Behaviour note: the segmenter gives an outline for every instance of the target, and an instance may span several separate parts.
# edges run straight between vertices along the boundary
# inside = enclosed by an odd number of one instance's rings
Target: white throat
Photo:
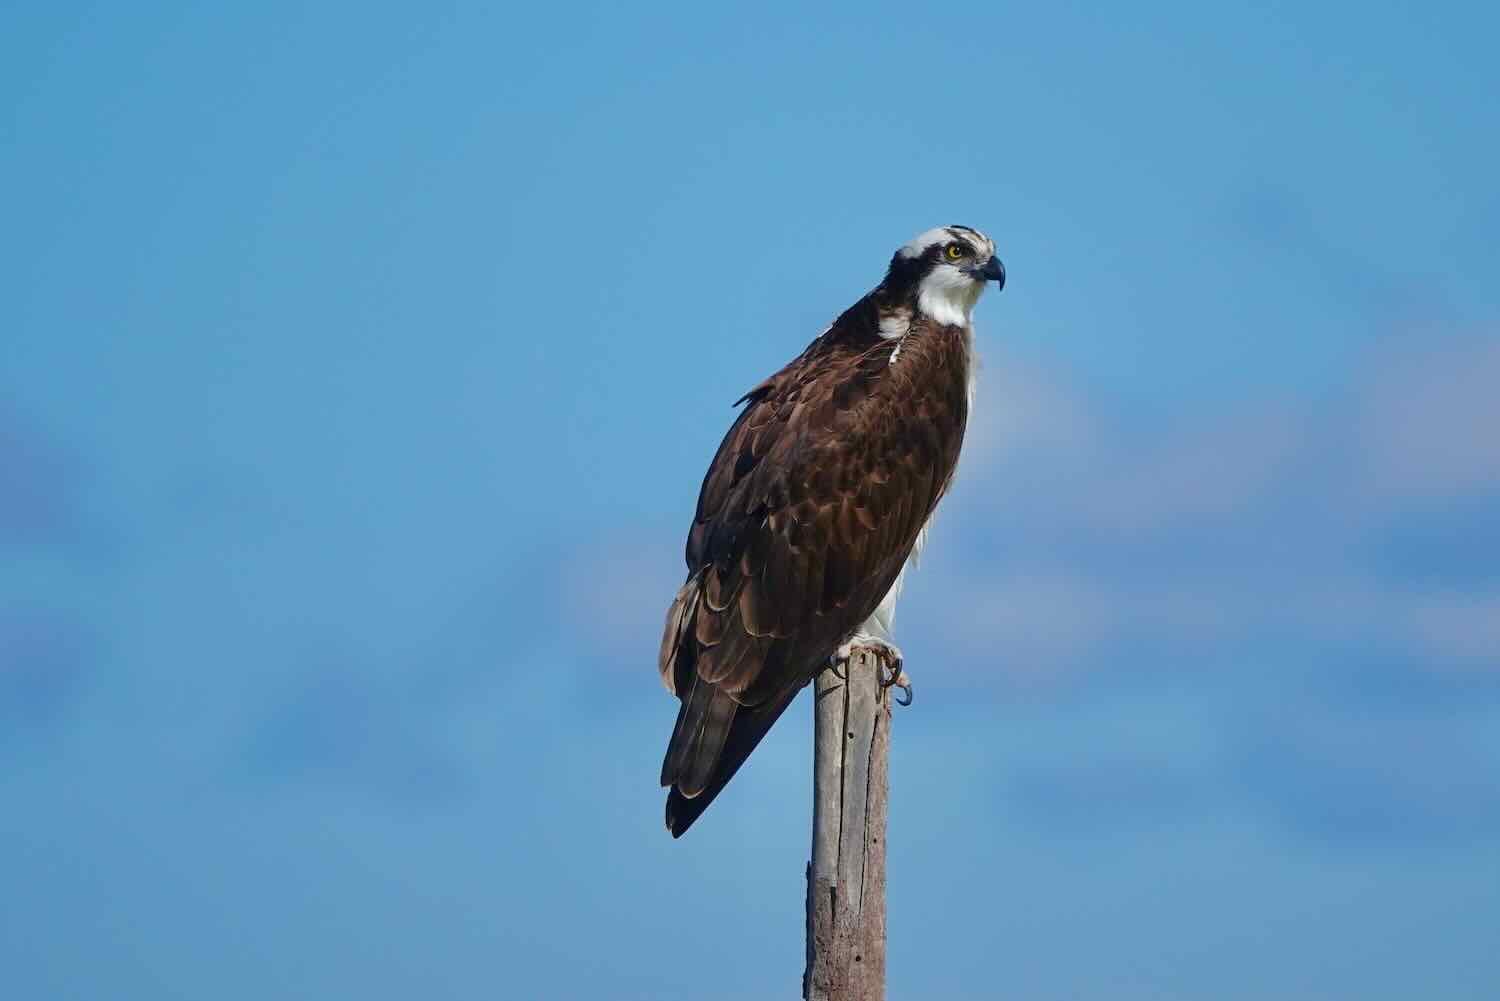
[[[968,327],[973,309],[984,289],[984,282],[974,280],[970,275],[951,265],[944,263],[935,267],[921,282],[918,292],[918,310],[935,322],[946,325]]]

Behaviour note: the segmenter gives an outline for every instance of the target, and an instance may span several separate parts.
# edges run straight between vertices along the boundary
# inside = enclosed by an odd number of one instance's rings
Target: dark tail
[[[714,800],[794,698],[799,689],[794,688],[757,707],[742,707],[717,686],[697,679],[691,694],[683,702],[663,764],[661,785],[670,787],[666,805],[666,826],[674,838],[681,836]]]

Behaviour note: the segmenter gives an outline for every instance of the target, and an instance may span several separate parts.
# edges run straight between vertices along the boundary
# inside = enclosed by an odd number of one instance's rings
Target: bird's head
[[[918,311],[939,323],[966,326],[973,308],[988,281],[995,281],[998,289],[1004,287],[1006,271],[996,255],[994,242],[981,232],[966,226],[952,225],[931,229],[917,236],[894,254],[883,286],[888,294],[914,303]]]

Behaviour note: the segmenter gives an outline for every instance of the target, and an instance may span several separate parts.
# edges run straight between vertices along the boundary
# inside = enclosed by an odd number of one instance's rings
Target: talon
[[[888,659],[882,658],[880,664],[881,675],[880,680],[882,687],[890,687],[901,683],[901,679],[906,676],[902,667],[903,661],[897,657]]]
[[[901,666],[901,661],[896,661],[892,666],[889,678],[882,680],[882,688],[898,688],[906,697],[895,696],[896,703],[902,706],[911,706],[914,696],[913,689],[909,677]]]
[[[847,683],[848,679],[847,670],[847,665],[851,655],[851,646],[847,643],[836,648],[828,657],[827,668],[832,671],[837,678]]]
[[[892,688],[900,689],[905,695],[904,699],[899,696],[894,697],[898,705],[909,706],[913,699],[913,691],[910,680],[903,667],[904,661],[898,650],[893,649],[881,658],[881,675],[879,681],[882,691]]]
[[[847,667],[857,654],[868,653],[876,662],[878,684],[882,692],[890,688],[899,688],[906,698],[896,698],[897,703],[903,706],[911,705],[913,692],[910,680],[903,668],[904,660],[900,650],[888,641],[863,634],[856,634],[836,649],[829,659],[829,668],[843,681],[848,681]]]

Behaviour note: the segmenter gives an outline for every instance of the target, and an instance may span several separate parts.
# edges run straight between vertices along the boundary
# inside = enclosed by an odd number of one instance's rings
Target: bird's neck
[[[942,380],[956,375],[963,385],[966,407],[972,404],[976,384],[977,362],[974,353],[974,337],[970,315],[977,292],[965,302],[938,301],[925,308],[916,289],[906,297],[882,296],[881,289],[872,297],[874,329],[881,339],[892,346],[885,363],[890,368],[899,368],[905,375],[916,376],[922,369]]]
[[[971,325],[972,312],[983,290],[983,284],[967,282],[955,285],[925,282],[909,289],[894,290],[883,287],[877,289],[873,296],[879,333],[886,339],[903,336],[913,323],[924,318],[930,325],[968,329]]]
[[[966,328],[970,327],[972,311],[984,289],[983,284],[965,280],[962,284],[946,284],[925,282],[920,286],[916,299],[917,310],[935,323],[946,326],[953,326]]]

